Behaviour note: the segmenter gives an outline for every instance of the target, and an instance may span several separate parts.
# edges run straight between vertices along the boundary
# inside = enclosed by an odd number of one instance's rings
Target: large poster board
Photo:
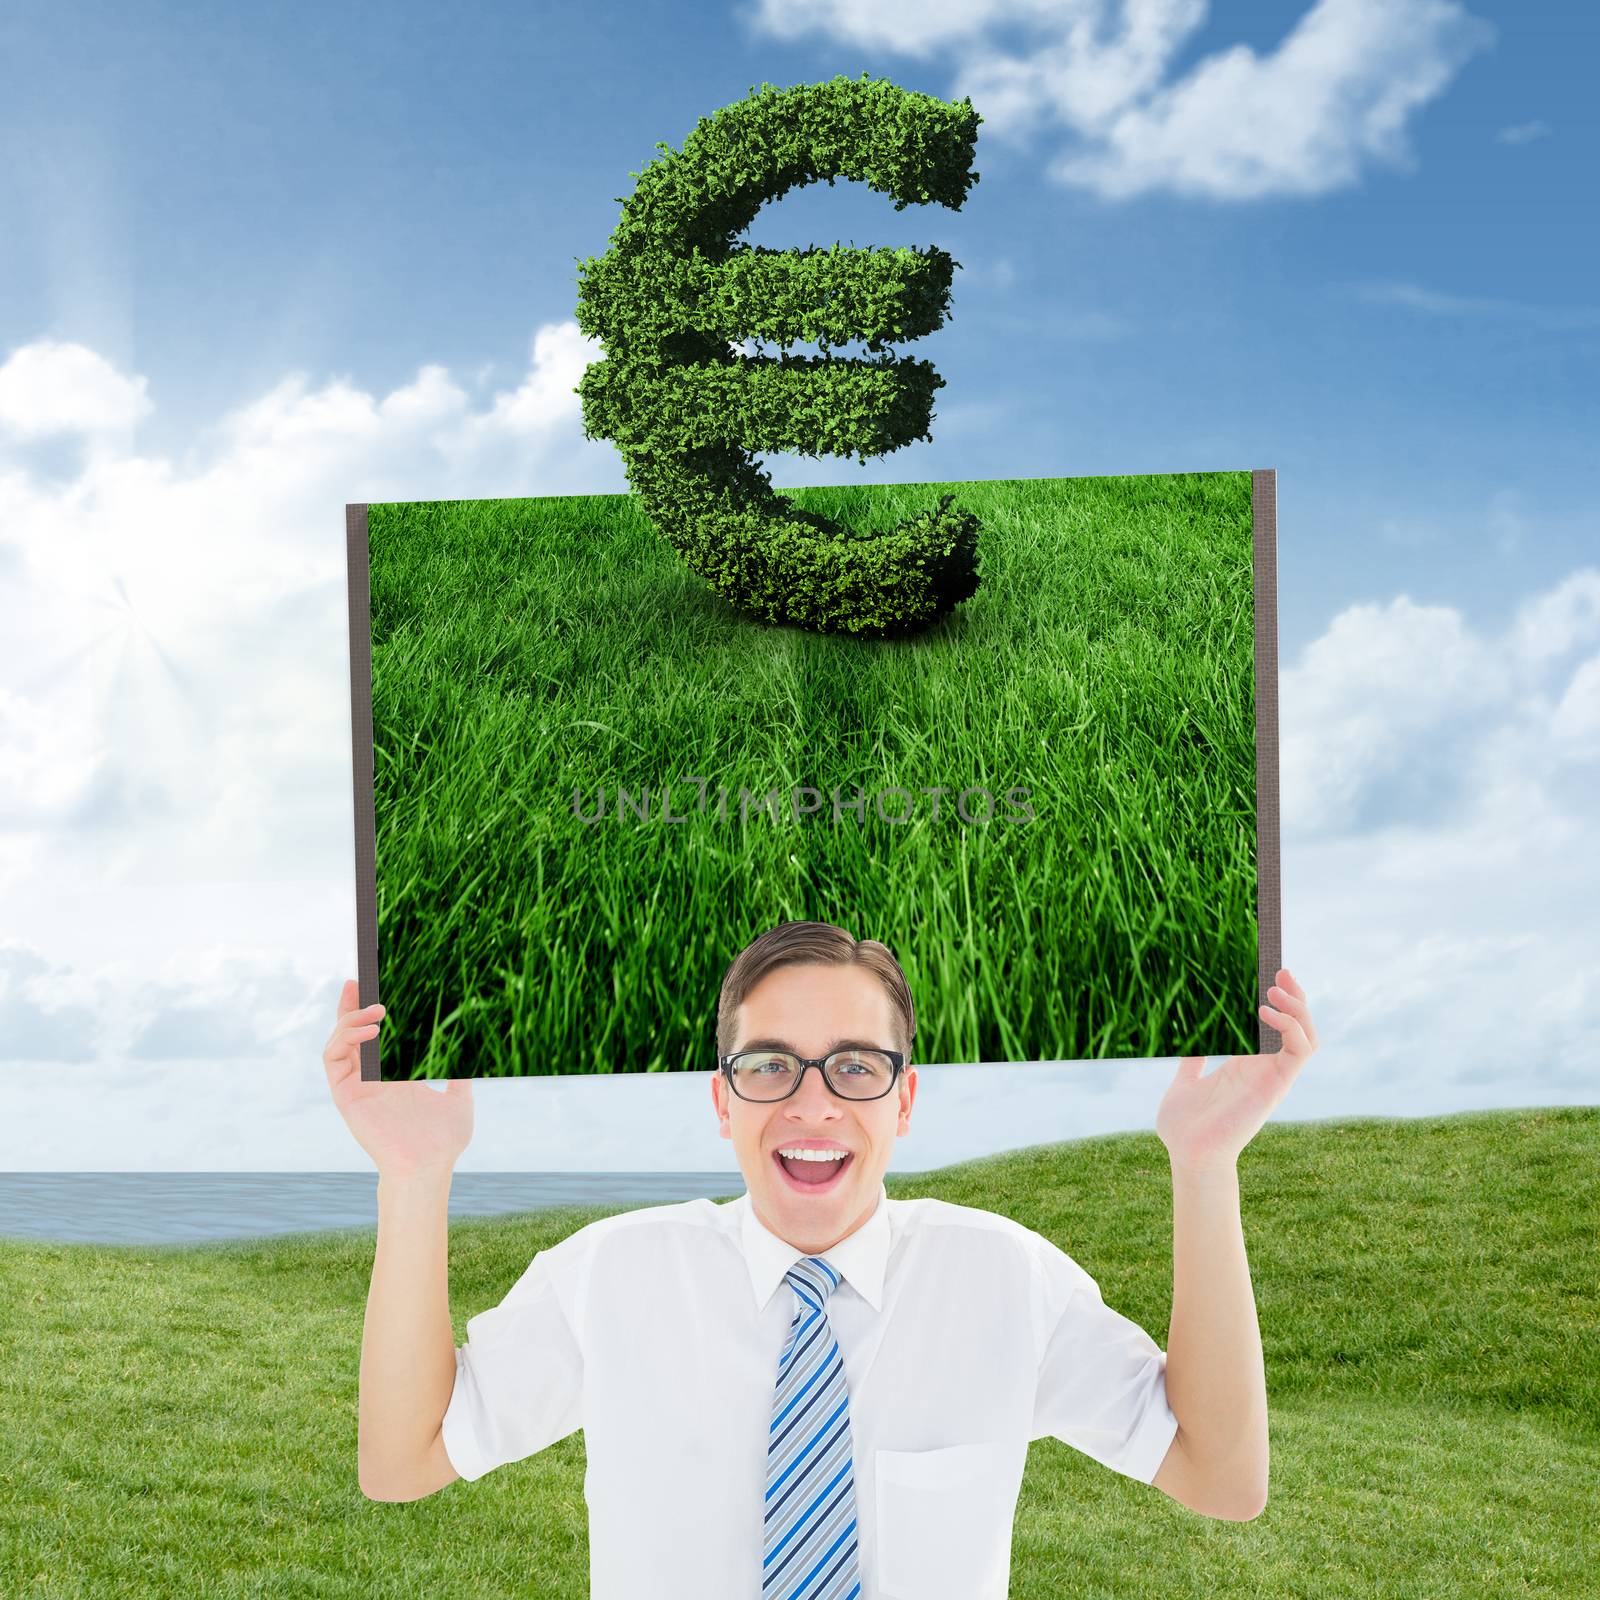
[[[780,490],[802,510],[881,527],[954,493],[982,522],[980,587],[935,627],[905,638],[852,638],[769,624],[730,605],[685,567],[629,494],[355,505],[346,507],[360,1000],[388,1008],[381,1039],[362,1046],[365,1079],[705,1071],[713,1067],[716,992],[727,963],[750,939],[782,920],[825,920],[891,946],[918,1004],[918,1057],[936,1063],[1115,1060],[1276,1050],[1279,1036],[1255,1014],[1280,963],[1275,472],[1262,470]]]

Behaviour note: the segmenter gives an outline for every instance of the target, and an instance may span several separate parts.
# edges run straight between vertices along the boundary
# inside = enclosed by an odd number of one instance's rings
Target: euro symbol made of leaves
[[[979,117],[968,100],[953,104],[864,76],[784,89],[766,86],[698,123],[678,154],[669,147],[640,174],[605,255],[580,262],[579,327],[606,349],[579,382],[585,437],[613,440],[642,508],[691,569],[731,603],[770,622],[862,637],[904,636],[932,625],[977,591],[977,517],[954,506],[951,494],[885,532],[855,532],[775,494],[751,450],[870,457],[930,436],[933,394],[944,382],[927,361],[893,355],[889,341],[921,337],[943,325],[956,261],[940,248],[770,250],[737,242],[763,205],[798,185],[845,176],[895,198],[895,210],[932,201],[958,210],[977,176],[970,171]],[[782,347],[777,358],[743,356],[737,345],[748,338]],[[863,340],[873,359],[833,358],[829,347]],[[820,356],[789,356],[788,344],[815,340]]]

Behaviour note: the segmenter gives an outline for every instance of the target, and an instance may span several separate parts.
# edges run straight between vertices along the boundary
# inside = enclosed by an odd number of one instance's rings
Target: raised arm
[[[379,1174],[377,1244],[364,1325],[359,1378],[358,1475],[362,1493],[374,1500],[414,1500],[437,1491],[459,1477],[444,1449],[440,1429],[455,1384],[456,1360],[447,1285],[447,1218],[451,1172],[449,1168],[404,1175]]]
[[[1174,1293],[1167,1347],[1166,1392],[1179,1429],[1153,1483],[1192,1509],[1231,1520],[1252,1520],[1265,1506],[1268,1494],[1268,1419],[1263,1355],[1241,1221],[1237,1164],[1239,1154],[1284,1096],[1318,1043],[1304,992],[1287,969],[1280,969],[1262,1011],[1265,1022],[1281,1031],[1281,1049],[1270,1054],[1232,1057],[1209,1074],[1203,1074],[1204,1058],[1183,1058],[1158,1111],[1155,1126],[1169,1153],[1174,1191]]]
[[[1266,1391],[1262,1348],[1242,1231],[1237,1173],[1233,1169],[1192,1173],[1174,1164],[1174,1294],[1167,1348],[1166,1395],[1180,1428],[1152,1484],[1193,1511],[1228,1520],[1252,1520],[1267,1504],[1269,1462]]]
[[[450,1079],[443,1093],[423,1082],[362,1082],[359,1069],[360,1044],[376,1035],[383,1007],[357,1008],[357,984],[345,983],[336,1023],[323,1055],[335,1106],[378,1168],[378,1231],[359,1365],[358,1478],[362,1493],[375,1500],[411,1500],[435,1492],[459,1476],[444,1451],[440,1428],[452,1395],[456,1365],[447,1283],[448,1199],[454,1164],[472,1134],[473,1112],[469,1081]]]

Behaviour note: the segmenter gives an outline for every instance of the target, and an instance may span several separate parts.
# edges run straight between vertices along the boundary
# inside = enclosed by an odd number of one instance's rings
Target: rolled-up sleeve
[[[1105,1304],[1095,1279],[1051,1241],[1035,1235],[1036,1323],[1041,1345],[1032,1438],[1056,1437],[1119,1473],[1149,1483],[1155,1476],[1179,1426],[1165,1395],[1166,1354],[1142,1327]]]
[[[442,1422],[442,1443],[451,1463],[462,1479],[473,1480],[500,1465],[532,1455],[582,1426],[583,1361],[580,1345],[552,1271],[551,1252],[540,1252],[500,1304],[468,1319],[466,1344],[456,1348],[456,1374],[451,1398]]]

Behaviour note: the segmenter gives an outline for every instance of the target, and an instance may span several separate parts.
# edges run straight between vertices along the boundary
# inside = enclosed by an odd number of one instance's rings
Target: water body
[[[0,1237],[65,1243],[182,1244],[351,1228],[377,1227],[377,1176],[375,1172],[156,1173],[44,1173],[0,1172]],[[614,1207],[671,1203],[701,1196],[718,1199],[740,1195],[746,1188],[740,1173],[455,1173],[448,1207],[452,1218],[501,1215],[563,1205]]]

